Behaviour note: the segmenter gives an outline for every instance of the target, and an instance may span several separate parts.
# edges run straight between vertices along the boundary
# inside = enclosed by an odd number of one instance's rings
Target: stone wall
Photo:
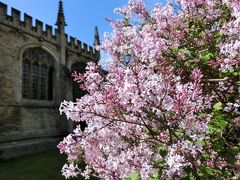
[[[0,102],[0,150],[2,154],[0,152],[0,158],[8,158],[15,157],[19,155],[46,149],[47,147],[52,148],[56,145],[60,138],[67,133],[68,129],[67,122],[59,114],[58,108],[61,100],[69,97],[64,96],[60,97],[60,93],[57,92],[64,80],[60,79],[61,70],[58,60],[58,51],[57,44],[45,41],[42,40],[32,35],[17,31],[11,27],[2,25],[0,25]],[[43,101],[39,100],[23,99],[21,90],[22,88],[22,54],[24,50],[31,47],[39,47],[47,49],[50,52],[55,55],[54,69],[56,70],[54,76],[54,97],[53,101]],[[40,146],[37,149],[36,146]]]
[[[44,150],[51,148],[56,148],[56,145],[62,137],[66,135],[71,127],[64,116],[60,116],[58,108],[60,104],[64,99],[68,100],[72,100],[72,80],[70,76],[71,65],[77,62],[99,61],[99,52],[92,47],[72,37],[68,39],[68,35],[64,34],[66,38],[66,64],[61,64],[60,60],[61,52],[60,54],[61,45],[58,40],[60,36],[56,28],[53,34],[51,26],[46,25],[46,30],[43,32],[43,23],[36,19],[36,26],[32,26],[32,17],[24,13],[24,20],[20,21],[20,12],[15,9],[11,9],[11,15],[7,15],[7,6],[0,2],[0,159],[12,158],[21,155]],[[22,56],[25,50],[33,47],[38,47],[43,49],[53,57],[54,61],[53,92],[53,101],[43,100],[24,99],[22,96]]]

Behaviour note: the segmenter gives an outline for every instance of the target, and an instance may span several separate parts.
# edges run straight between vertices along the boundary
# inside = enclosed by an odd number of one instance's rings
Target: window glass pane
[[[46,98],[46,87],[47,71],[47,67],[45,65],[41,65],[40,68],[40,99],[45,100]]]
[[[48,100],[52,100],[53,98],[53,74],[54,70],[51,66],[48,73]]]
[[[32,97],[33,99],[37,99],[38,97],[38,63],[37,65],[36,63],[32,65],[31,77],[32,83],[31,81],[32,87]]]
[[[30,65],[29,61],[25,60],[24,59],[22,66],[22,93],[24,98],[28,98],[29,96],[29,77],[30,69]]]
[[[53,61],[53,57],[48,53],[42,49],[40,48],[30,48],[25,51],[23,55],[22,74],[22,96],[25,98],[39,99],[46,100],[52,100],[53,94],[53,67],[52,69]]]

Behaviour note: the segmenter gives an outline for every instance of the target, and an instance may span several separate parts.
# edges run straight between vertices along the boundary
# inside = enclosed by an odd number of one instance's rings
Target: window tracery
[[[30,48],[25,51],[23,55],[22,72],[22,94],[23,98],[31,99],[52,100],[53,98],[53,57],[41,48]]]

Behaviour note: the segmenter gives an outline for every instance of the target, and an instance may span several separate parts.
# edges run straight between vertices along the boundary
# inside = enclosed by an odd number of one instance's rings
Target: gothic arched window
[[[80,98],[86,94],[86,91],[85,91],[81,89],[80,88],[80,84],[74,81],[73,82],[73,87],[72,91],[73,95],[73,100],[77,100],[75,99]],[[86,64],[82,63],[76,63],[72,65],[71,70],[73,72],[77,71],[75,72],[79,73],[85,73]]]
[[[41,48],[30,48],[25,51],[23,55],[22,72],[22,94],[23,98],[31,99],[52,100],[53,98],[53,57]]]

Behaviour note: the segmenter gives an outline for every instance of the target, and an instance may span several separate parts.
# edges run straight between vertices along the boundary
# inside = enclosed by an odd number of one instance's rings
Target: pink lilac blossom
[[[240,7],[236,5],[237,1],[224,0],[225,5],[229,7],[235,19],[222,25],[215,21],[221,18],[221,10],[218,5],[221,1],[215,0],[179,0],[179,10],[176,11],[170,2],[164,8],[157,4],[152,11],[148,11],[144,4],[143,0],[129,0],[128,6],[115,10],[124,16],[123,20],[108,20],[113,27],[113,33],[106,33],[101,49],[107,52],[110,58],[107,74],[102,73],[100,65],[90,62],[86,68],[86,73],[80,74],[73,72],[72,77],[89,93],[74,102],[68,101],[63,101],[59,109],[61,114],[66,114],[67,118],[76,122],[85,121],[88,125],[83,132],[79,126],[58,145],[60,152],[67,155],[69,164],[64,165],[62,172],[66,178],[82,175],[87,179],[92,175],[97,176],[101,179],[108,180],[122,179],[128,177],[132,172],[140,173],[141,179],[146,180],[160,170],[164,173],[161,178],[170,179],[176,179],[187,176],[185,169],[192,168],[195,173],[199,172],[201,166],[205,164],[214,168],[218,166],[222,168],[227,166],[226,160],[222,157],[212,148],[210,140],[206,138],[210,132],[211,121],[215,116],[211,113],[214,103],[223,100],[223,112],[231,115],[235,121],[239,120],[239,97],[232,96],[236,91],[236,81],[222,81],[210,84],[206,78],[205,67],[209,66],[219,73],[225,73],[232,69],[237,69],[239,61],[238,53],[239,49],[238,42],[239,36],[237,32]],[[191,39],[191,46],[196,46],[195,52],[201,53],[198,48],[209,45],[209,39],[213,38],[217,32],[224,34],[230,38],[216,43],[216,53],[219,53],[217,58],[211,59],[204,66],[198,65],[201,60],[197,57],[190,59],[199,66],[189,69],[180,67],[189,53],[186,47],[172,55],[172,49],[178,49],[186,43],[190,29],[188,19],[201,19],[203,23],[213,25],[205,30],[203,37]],[[76,165],[81,157],[87,165],[84,171],[80,170]],[[159,154],[159,147],[164,147],[166,151],[166,156]],[[136,16],[139,20],[132,23],[131,20],[132,16]],[[209,155],[209,159],[203,159],[201,155],[205,153]],[[163,161],[164,167],[156,166]],[[208,90],[211,84],[216,89]],[[233,37],[237,37],[236,41],[232,41]],[[230,28],[231,32],[226,30]]]
[[[237,159],[236,164],[239,168],[240,166],[240,152],[236,157],[236,161]]]
[[[62,169],[62,173],[66,178],[67,179],[72,177],[76,177],[81,173],[79,172],[80,170],[76,164],[75,166],[72,162],[71,164],[65,164]]]

